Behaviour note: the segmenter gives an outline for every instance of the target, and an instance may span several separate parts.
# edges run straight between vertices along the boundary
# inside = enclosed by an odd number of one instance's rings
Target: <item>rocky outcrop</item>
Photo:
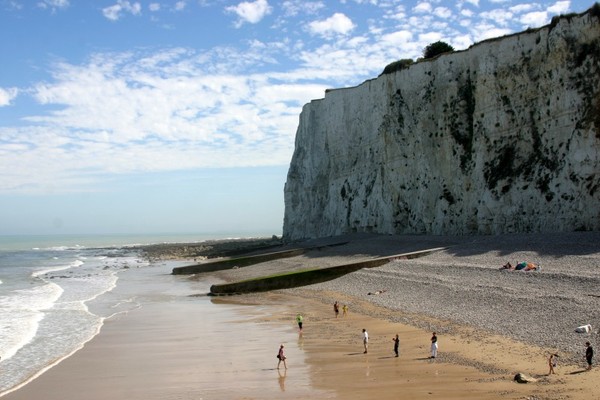
[[[296,136],[296,144],[285,187],[284,238],[288,240],[338,235],[352,232],[453,234],[600,230],[600,11],[597,5],[584,14],[556,17],[549,26],[475,44],[466,50],[418,62],[405,69],[367,81],[357,87],[327,91],[324,99],[313,101],[303,107]]]
[[[527,383],[538,382],[538,379],[532,377],[523,373],[518,373],[514,376],[513,380],[517,382],[518,383]]]

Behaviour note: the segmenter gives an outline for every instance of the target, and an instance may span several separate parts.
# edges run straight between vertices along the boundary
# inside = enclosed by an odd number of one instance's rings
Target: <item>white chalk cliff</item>
[[[396,234],[484,234],[588,230],[600,230],[600,6],[596,5],[586,13],[555,18],[549,26],[475,44],[465,51],[451,53],[415,63],[405,69],[382,75],[355,87],[327,91],[325,97],[305,105],[300,116],[294,152],[285,187],[284,237],[290,240],[338,235],[353,232],[370,232]]]

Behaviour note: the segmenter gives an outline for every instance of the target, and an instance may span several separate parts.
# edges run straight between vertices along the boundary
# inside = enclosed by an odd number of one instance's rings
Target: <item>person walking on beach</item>
[[[286,357],[284,353],[284,346],[285,345],[281,344],[278,352],[277,357],[279,359],[277,367],[278,370],[282,361],[286,370],[287,370],[286,359]]]
[[[586,349],[585,358],[587,363],[587,367],[586,369],[587,371],[591,370],[592,366],[592,361],[594,353],[593,349],[590,343],[591,342],[586,342]]]
[[[339,305],[337,301],[336,300],[333,307],[334,309],[335,317],[337,318],[339,314]]]
[[[366,354],[368,351],[368,342],[369,336],[367,331],[365,330],[367,329],[362,329],[363,337],[364,354]]]
[[[548,360],[549,370],[549,371],[548,375],[555,374],[554,368],[557,366],[557,360],[558,354],[551,354]]]
[[[342,308],[344,318],[347,314],[348,310],[348,307],[345,303]]]
[[[394,341],[394,349],[395,357],[399,357],[399,342],[400,344],[399,336],[400,335],[396,334],[395,338],[391,339]]]
[[[302,332],[303,326],[303,316],[299,313],[298,315],[297,313],[296,319],[299,329],[300,332]]]
[[[431,339],[431,358],[433,359],[437,357],[438,348],[436,332],[433,332]]]

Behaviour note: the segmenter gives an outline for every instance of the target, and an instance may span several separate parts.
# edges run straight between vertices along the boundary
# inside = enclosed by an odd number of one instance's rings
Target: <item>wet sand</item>
[[[556,375],[546,376],[549,350],[463,326],[439,335],[439,357],[434,360],[429,358],[429,330],[379,317],[393,313],[396,321],[421,321],[422,325],[443,325],[446,321],[435,321],[425,316],[404,314],[343,293],[320,291],[317,297],[311,288],[221,298],[189,297],[190,292],[204,293],[214,276],[209,274],[197,281],[165,275],[169,267],[165,266],[151,278],[156,284],[152,287],[139,283],[134,288],[121,286],[114,290],[140,291],[142,307],[107,321],[100,334],[78,352],[24,387],[5,396],[6,400],[25,399],[183,399],[345,399],[460,399],[589,399],[600,392],[599,368],[583,373],[584,364],[558,365]],[[285,344],[289,368],[277,370],[275,355],[280,343]],[[333,299],[351,305],[348,316],[335,318],[332,307]],[[519,371],[538,378],[538,382],[523,384],[514,383],[513,377]],[[370,334],[369,354],[363,354],[361,329],[366,328]],[[300,336],[294,319],[298,311],[304,315],[304,329]],[[400,335],[400,357],[394,358],[392,336]]]
[[[333,399],[398,399],[399,395],[408,399],[588,399],[594,393],[599,393],[598,369],[585,373],[583,363],[572,365],[558,365],[555,375],[548,376],[547,358],[548,350],[461,326],[451,335],[438,334],[439,354],[435,360],[430,359],[430,339],[432,332],[408,325],[368,316],[390,311],[355,298],[346,297],[340,293],[331,292],[319,294],[320,300],[313,300],[309,292],[307,297],[278,293],[237,296],[236,301],[259,301],[263,304],[286,304],[286,311],[278,315],[254,317],[257,322],[268,324],[283,324],[298,332],[294,322],[296,311],[304,315],[303,333],[298,335],[296,346],[304,352],[314,389],[331,393]],[[340,303],[350,302],[362,312],[357,314],[351,307],[347,316],[335,317],[331,303],[323,303],[322,298],[339,299]],[[521,384],[514,382],[513,378],[518,371],[538,379],[535,383]],[[362,327],[369,332],[369,353],[363,355],[362,338]],[[392,339],[397,333],[400,338],[400,357],[394,356]],[[295,362],[291,358],[288,363],[291,373]],[[429,319],[430,324],[439,324],[443,322]]]
[[[297,333],[279,324],[256,324],[251,319],[256,315],[281,314],[283,309],[279,305],[263,306],[258,305],[214,302],[214,298],[190,295],[207,291],[208,285],[169,275],[170,267],[164,266],[154,272],[128,271],[127,274],[143,273],[147,275],[145,279],[122,283],[115,290],[128,292],[140,307],[106,321],[100,333],[76,353],[20,389],[6,395],[3,399],[85,400],[126,399],[277,399],[281,391],[275,356],[279,343],[293,341]],[[307,368],[296,364],[293,375],[287,379],[292,398],[307,398],[312,392]],[[297,362],[303,359],[303,354],[290,348],[290,356]]]

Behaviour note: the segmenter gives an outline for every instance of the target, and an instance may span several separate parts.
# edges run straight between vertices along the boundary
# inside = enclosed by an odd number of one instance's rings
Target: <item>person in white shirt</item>
[[[361,331],[363,332],[363,337],[364,353],[366,354],[368,351],[368,337],[369,339],[368,333],[365,328]]]

